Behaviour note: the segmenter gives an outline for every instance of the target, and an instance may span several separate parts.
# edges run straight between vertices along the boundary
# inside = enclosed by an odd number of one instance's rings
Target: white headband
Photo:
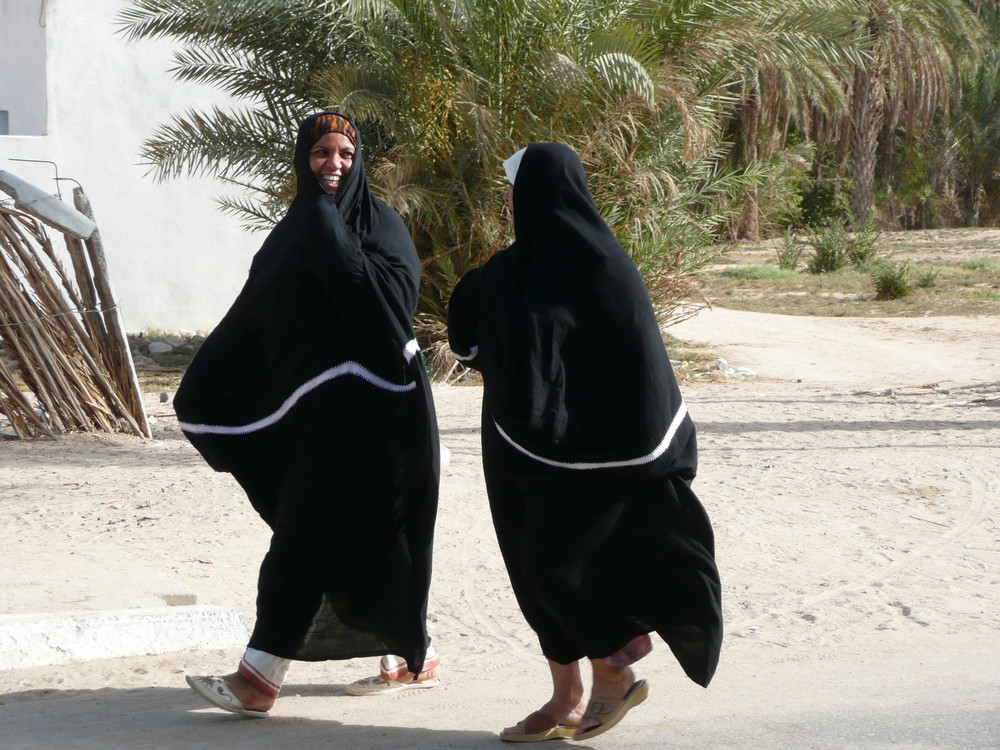
[[[522,148],[502,163],[507,177],[508,182],[512,185],[514,184],[517,171],[522,158],[527,148]]]

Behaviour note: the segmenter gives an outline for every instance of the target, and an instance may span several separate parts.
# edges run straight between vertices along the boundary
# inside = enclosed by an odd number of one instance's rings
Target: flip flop
[[[517,724],[518,727],[523,727],[524,731],[516,733],[501,732],[499,736],[501,740],[509,742],[535,742],[559,739],[571,739],[577,726],[560,724],[546,714],[536,711]]]
[[[189,675],[184,678],[192,689],[213,706],[235,713],[247,718],[269,718],[269,711],[257,711],[245,709],[223,678],[215,676],[193,676]]]
[[[409,690],[433,688],[440,684],[440,680],[436,678],[418,681],[407,681],[385,680],[380,675],[355,681],[345,686],[344,691],[351,695],[360,696],[391,693]]]
[[[581,721],[580,727],[588,725],[588,719],[600,718],[604,720],[596,726],[574,735],[573,740],[583,740],[595,737],[609,730],[622,720],[628,711],[643,702],[648,695],[649,689],[645,680],[637,680],[623,698],[602,698],[592,699]]]

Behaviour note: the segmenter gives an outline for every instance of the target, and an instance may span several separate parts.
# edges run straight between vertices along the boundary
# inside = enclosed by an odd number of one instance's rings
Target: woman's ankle
[[[604,662],[611,666],[624,667],[630,666],[645,657],[651,652],[653,647],[651,638],[647,633],[636,637],[632,639],[620,649],[614,653],[604,658]]]
[[[591,700],[597,697],[615,697],[618,692],[624,694],[635,681],[635,675],[632,669],[628,667],[622,667],[608,664],[604,659],[593,659],[592,663],[593,673],[593,682]]]
[[[262,690],[238,671],[223,677],[224,680],[245,709],[265,711],[270,710],[276,701],[276,696]]]

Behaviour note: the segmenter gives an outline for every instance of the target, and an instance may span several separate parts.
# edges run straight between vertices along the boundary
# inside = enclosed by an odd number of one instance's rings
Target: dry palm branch
[[[0,203],[0,343],[17,372],[0,360],[0,411],[18,437],[54,436],[67,431],[122,432],[151,437],[129,347],[108,282],[100,236],[95,229],[85,241],[68,231],[61,231],[64,248],[56,249],[37,213]],[[81,188],[74,189],[76,208],[91,218],[89,204]]]

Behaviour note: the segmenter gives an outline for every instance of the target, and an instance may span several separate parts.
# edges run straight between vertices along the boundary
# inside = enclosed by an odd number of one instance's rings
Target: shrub
[[[925,289],[931,288],[935,283],[941,269],[937,268],[926,268],[921,270],[915,282],[915,283],[918,288]]]
[[[909,261],[899,264],[886,262],[878,265],[870,274],[874,284],[876,300],[892,300],[906,297],[913,291],[907,277]]]
[[[802,226],[818,226],[833,225],[849,212],[844,197],[844,186],[839,178],[826,176],[814,176],[808,184],[804,187],[800,204],[800,220]],[[817,157],[817,172],[825,173],[836,173],[836,158],[831,148],[821,146],[820,153]]]
[[[804,250],[804,243],[797,237],[792,229],[789,228],[784,231],[781,244],[776,251],[778,267],[783,270],[795,270],[799,263]]]
[[[881,233],[870,224],[851,232],[842,224],[834,225],[825,231],[814,230],[809,240],[814,252],[807,266],[808,271],[815,274],[834,272],[850,265],[860,270],[864,270],[873,266],[879,259]]]
[[[849,264],[847,251],[848,251],[847,233],[842,226],[834,226],[825,231],[812,234],[809,241],[813,249],[813,254],[807,265],[807,271],[814,274],[829,273],[840,270]]]
[[[848,262],[853,266],[859,269],[863,269],[874,263],[879,255],[879,247],[881,232],[874,229],[872,224],[868,223],[863,227],[858,229],[852,233],[846,233],[846,254]]]

